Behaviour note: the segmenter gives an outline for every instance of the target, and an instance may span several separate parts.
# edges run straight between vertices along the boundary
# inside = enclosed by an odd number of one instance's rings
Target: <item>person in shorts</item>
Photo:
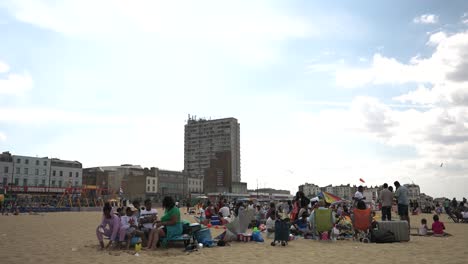
[[[400,216],[400,220],[405,220],[409,223],[408,224],[410,228],[410,220],[408,210],[409,212],[409,206],[408,191],[407,187],[402,185],[397,181],[395,181],[394,184],[396,188],[395,194],[394,195],[397,200],[398,210],[398,215]]]

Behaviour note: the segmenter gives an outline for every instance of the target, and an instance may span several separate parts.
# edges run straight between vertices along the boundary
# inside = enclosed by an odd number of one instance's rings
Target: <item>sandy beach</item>
[[[97,263],[155,263],[159,262],[180,264],[193,263],[287,263],[299,261],[306,261],[326,263],[348,263],[359,258],[365,263],[377,262],[382,263],[466,263],[466,257],[468,253],[468,224],[459,224],[451,223],[444,215],[441,220],[446,223],[447,231],[455,236],[444,238],[412,236],[410,242],[386,244],[365,244],[351,241],[321,242],[301,239],[292,241],[285,247],[271,247],[268,238],[265,243],[247,242],[232,242],[230,246],[224,247],[204,248],[198,251],[184,254],[182,245],[174,244],[168,249],[140,252],[139,256],[134,256],[131,251],[98,251],[98,243],[95,236],[95,229],[101,218],[101,213],[95,212],[68,212],[66,213],[48,213],[37,215],[0,216],[0,258],[2,263]],[[415,228],[422,217],[432,220],[431,215],[412,216],[412,224]],[[211,228],[214,236],[223,230]],[[192,217],[184,215],[187,220]]]

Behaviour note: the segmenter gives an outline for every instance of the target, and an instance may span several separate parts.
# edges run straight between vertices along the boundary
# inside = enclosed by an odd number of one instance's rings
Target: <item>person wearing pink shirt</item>
[[[433,235],[436,236],[449,236],[449,234],[444,232],[445,228],[444,223],[439,221],[439,217],[438,215],[434,215],[433,217],[434,223],[433,221],[432,227]]]
[[[119,232],[120,225],[120,221],[119,217],[114,214],[110,213],[112,212],[112,208],[109,203],[104,204],[103,212],[103,216],[101,224],[97,227],[96,231],[96,235],[100,245],[101,249],[104,249],[103,235],[110,238],[109,242],[105,248],[109,248],[116,239]]]

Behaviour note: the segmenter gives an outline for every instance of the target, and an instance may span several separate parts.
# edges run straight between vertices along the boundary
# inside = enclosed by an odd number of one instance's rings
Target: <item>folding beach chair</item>
[[[353,226],[355,234],[355,238],[359,241],[365,243],[371,242],[370,241],[370,231],[372,223],[371,208],[367,208],[363,210],[355,208],[353,210]]]
[[[333,221],[333,214],[332,216],[333,211],[331,209],[321,208],[317,208],[319,209],[315,209],[314,214],[315,230],[318,234],[321,239],[324,232],[328,232],[330,235],[334,224]]]
[[[183,229],[184,231],[183,225],[185,225],[181,222],[171,226],[166,226],[167,230],[166,237],[162,238],[161,240],[161,244],[163,247],[167,247],[168,242],[175,242],[179,241],[183,242],[185,247],[190,243],[191,237],[189,234],[184,234]]]

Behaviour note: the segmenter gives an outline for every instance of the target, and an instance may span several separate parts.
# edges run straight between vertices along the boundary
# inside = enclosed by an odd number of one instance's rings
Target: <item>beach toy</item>
[[[209,223],[207,225],[208,228],[211,228],[212,225]]]
[[[137,243],[135,246],[135,251],[138,252],[141,251],[142,245],[141,243]],[[138,254],[137,252],[136,254],[134,255]]]

